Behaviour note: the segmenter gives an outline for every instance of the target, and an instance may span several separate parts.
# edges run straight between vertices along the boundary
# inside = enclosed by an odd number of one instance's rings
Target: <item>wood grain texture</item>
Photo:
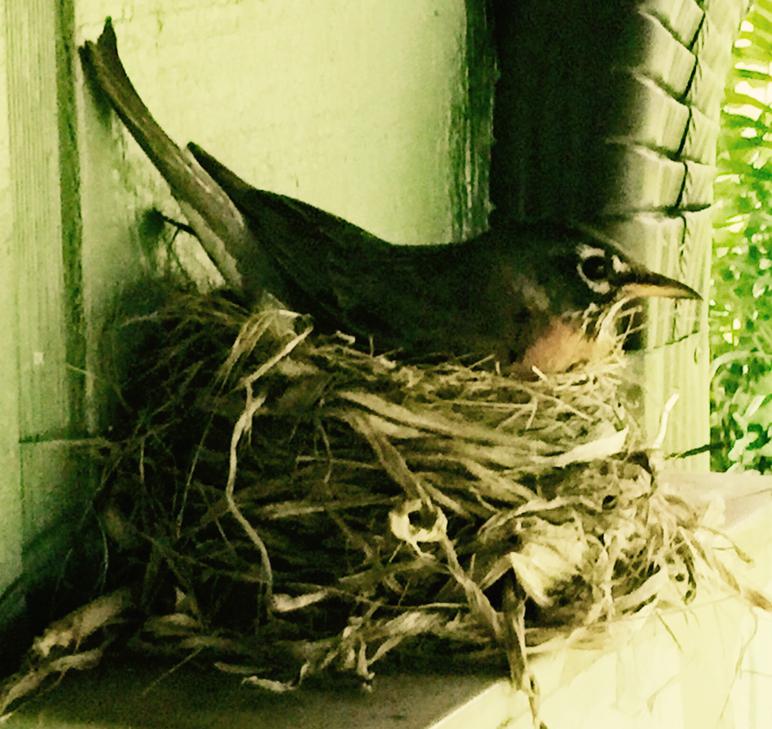
[[[63,557],[78,525],[72,518],[72,499],[91,484],[72,469],[77,461],[71,441],[84,435],[84,376],[85,352],[81,276],[79,176],[77,160],[77,129],[73,104],[72,69],[72,6],[68,0],[53,4],[38,0],[27,3],[5,3],[3,31],[5,46],[8,124],[3,184],[8,188],[3,218],[11,235],[2,243],[8,266],[1,275],[12,274],[14,280],[0,306],[10,325],[2,328],[14,337],[3,354],[13,361],[12,395],[3,394],[11,407],[8,450],[15,468],[8,475],[7,509],[9,534],[17,533],[22,559],[2,580],[20,578],[25,589],[35,582],[43,585],[59,576]]]
[[[476,0],[464,0],[466,29],[462,53],[459,57],[460,65],[456,71],[460,85],[458,93],[453,93],[449,123],[449,150],[452,167],[450,184],[451,204],[456,223],[452,232],[453,240],[466,240],[486,230],[491,207],[488,194],[491,150],[493,143],[493,106],[495,102],[496,63],[492,34],[492,21],[487,3]]]
[[[681,144],[689,119],[689,108],[674,98],[652,80],[631,70],[628,76],[620,76],[618,80],[618,91],[620,114],[613,108],[609,110],[610,117],[609,140],[631,143],[668,154],[676,154]],[[635,107],[636,114],[624,113],[624,107]]]
[[[91,502],[93,496],[94,468],[88,451],[74,446],[71,438],[59,441],[45,441],[22,444],[20,450],[22,484],[24,551],[24,582],[27,593],[37,592],[38,600],[41,596],[46,604],[35,606],[37,611],[48,617],[55,606],[49,596],[57,584],[73,579],[73,575],[93,573],[95,567],[91,563],[75,568],[73,533],[80,535],[75,542],[82,545],[88,535],[84,525],[90,524]]]
[[[633,50],[626,60],[638,72],[661,85],[677,98],[681,96],[688,86],[696,60],[691,50],[674,36],[659,18],[641,10],[631,16],[632,20],[628,32],[637,39],[637,44],[629,44]]]
[[[14,582],[22,573],[22,516],[19,441],[19,388],[17,348],[19,334],[15,308],[17,283],[12,230],[14,211],[11,200],[10,184],[10,137],[8,125],[8,59],[5,29],[7,25],[3,23],[0,32],[0,333],[0,447],[0,512],[2,519],[0,530],[0,630],[4,630],[24,612],[24,599],[22,593],[10,590]],[[6,637],[0,633],[0,641]],[[1,4],[0,11],[6,11]]]
[[[703,13],[699,4],[694,0],[684,0],[680,2],[673,2],[673,0],[643,0],[640,7],[643,12],[654,17],[686,47],[690,47],[703,19]]]
[[[16,262],[18,301],[18,364],[20,376],[20,436],[22,440],[65,436],[70,426],[70,374],[67,368],[67,321],[62,240],[62,215],[60,191],[58,96],[55,45],[57,19],[52,5],[41,0],[7,4],[7,31],[10,150],[10,168],[14,253]]]
[[[719,130],[719,123],[717,119],[709,117],[695,107],[691,107],[689,123],[684,136],[681,151],[682,158],[711,166],[715,166],[716,158],[716,142]]]

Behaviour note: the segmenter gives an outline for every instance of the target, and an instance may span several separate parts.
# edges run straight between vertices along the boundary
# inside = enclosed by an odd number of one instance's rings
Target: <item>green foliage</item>
[[[772,109],[769,102],[772,97],[772,0],[757,0],[743,25],[734,49],[734,66],[728,80],[722,113],[717,165],[715,234],[714,238],[710,319],[713,374],[711,385],[711,441],[718,446],[712,455],[712,467],[717,470],[754,468],[762,472],[772,471],[772,209]]]

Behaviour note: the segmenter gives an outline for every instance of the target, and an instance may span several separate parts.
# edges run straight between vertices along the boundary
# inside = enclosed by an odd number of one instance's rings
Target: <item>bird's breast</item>
[[[552,318],[540,333],[539,331],[523,354],[518,364],[525,370],[530,371],[535,368],[544,373],[563,372],[580,363],[597,362],[608,356],[614,346],[614,338],[610,336],[589,336],[580,316]]]

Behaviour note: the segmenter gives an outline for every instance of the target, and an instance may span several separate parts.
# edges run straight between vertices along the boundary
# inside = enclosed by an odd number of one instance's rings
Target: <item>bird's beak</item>
[[[687,285],[676,280],[654,272],[639,269],[629,281],[623,284],[621,288],[626,298],[660,297],[671,298],[681,298],[701,300],[701,295],[695,290]]]

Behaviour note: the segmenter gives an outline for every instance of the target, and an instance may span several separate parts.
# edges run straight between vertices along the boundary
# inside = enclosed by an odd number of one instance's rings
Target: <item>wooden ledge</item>
[[[156,666],[138,661],[69,676],[54,690],[26,705],[7,722],[9,729],[74,729],[87,726],[96,729],[391,729],[532,729],[526,696],[512,691],[507,681],[478,675],[456,676],[406,675],[379,676],[371,695],[349,687],[332,692],[311,688],[278,696],[240,687],[234,678],[182,669],[167,676]],[[737,695],[740,658],[761,640],[772,641],[772,619],[765,615],[755,615],[741,600],[706,591],[690,609],[666,612],[622,626],[617,639],[601,650],[567,649],[534,659],[534,670],[541,689],[543,718],[551,729],[655,729],[750,728],[743,712],[747,699]],[[696,498],[721,498],[725,504],[726,532],[756,561],[745,576],[761,589],[772,589],[772,477],[713,474],[673,474],[673,481]],[[763,654],[772,655],[766,645]]]

